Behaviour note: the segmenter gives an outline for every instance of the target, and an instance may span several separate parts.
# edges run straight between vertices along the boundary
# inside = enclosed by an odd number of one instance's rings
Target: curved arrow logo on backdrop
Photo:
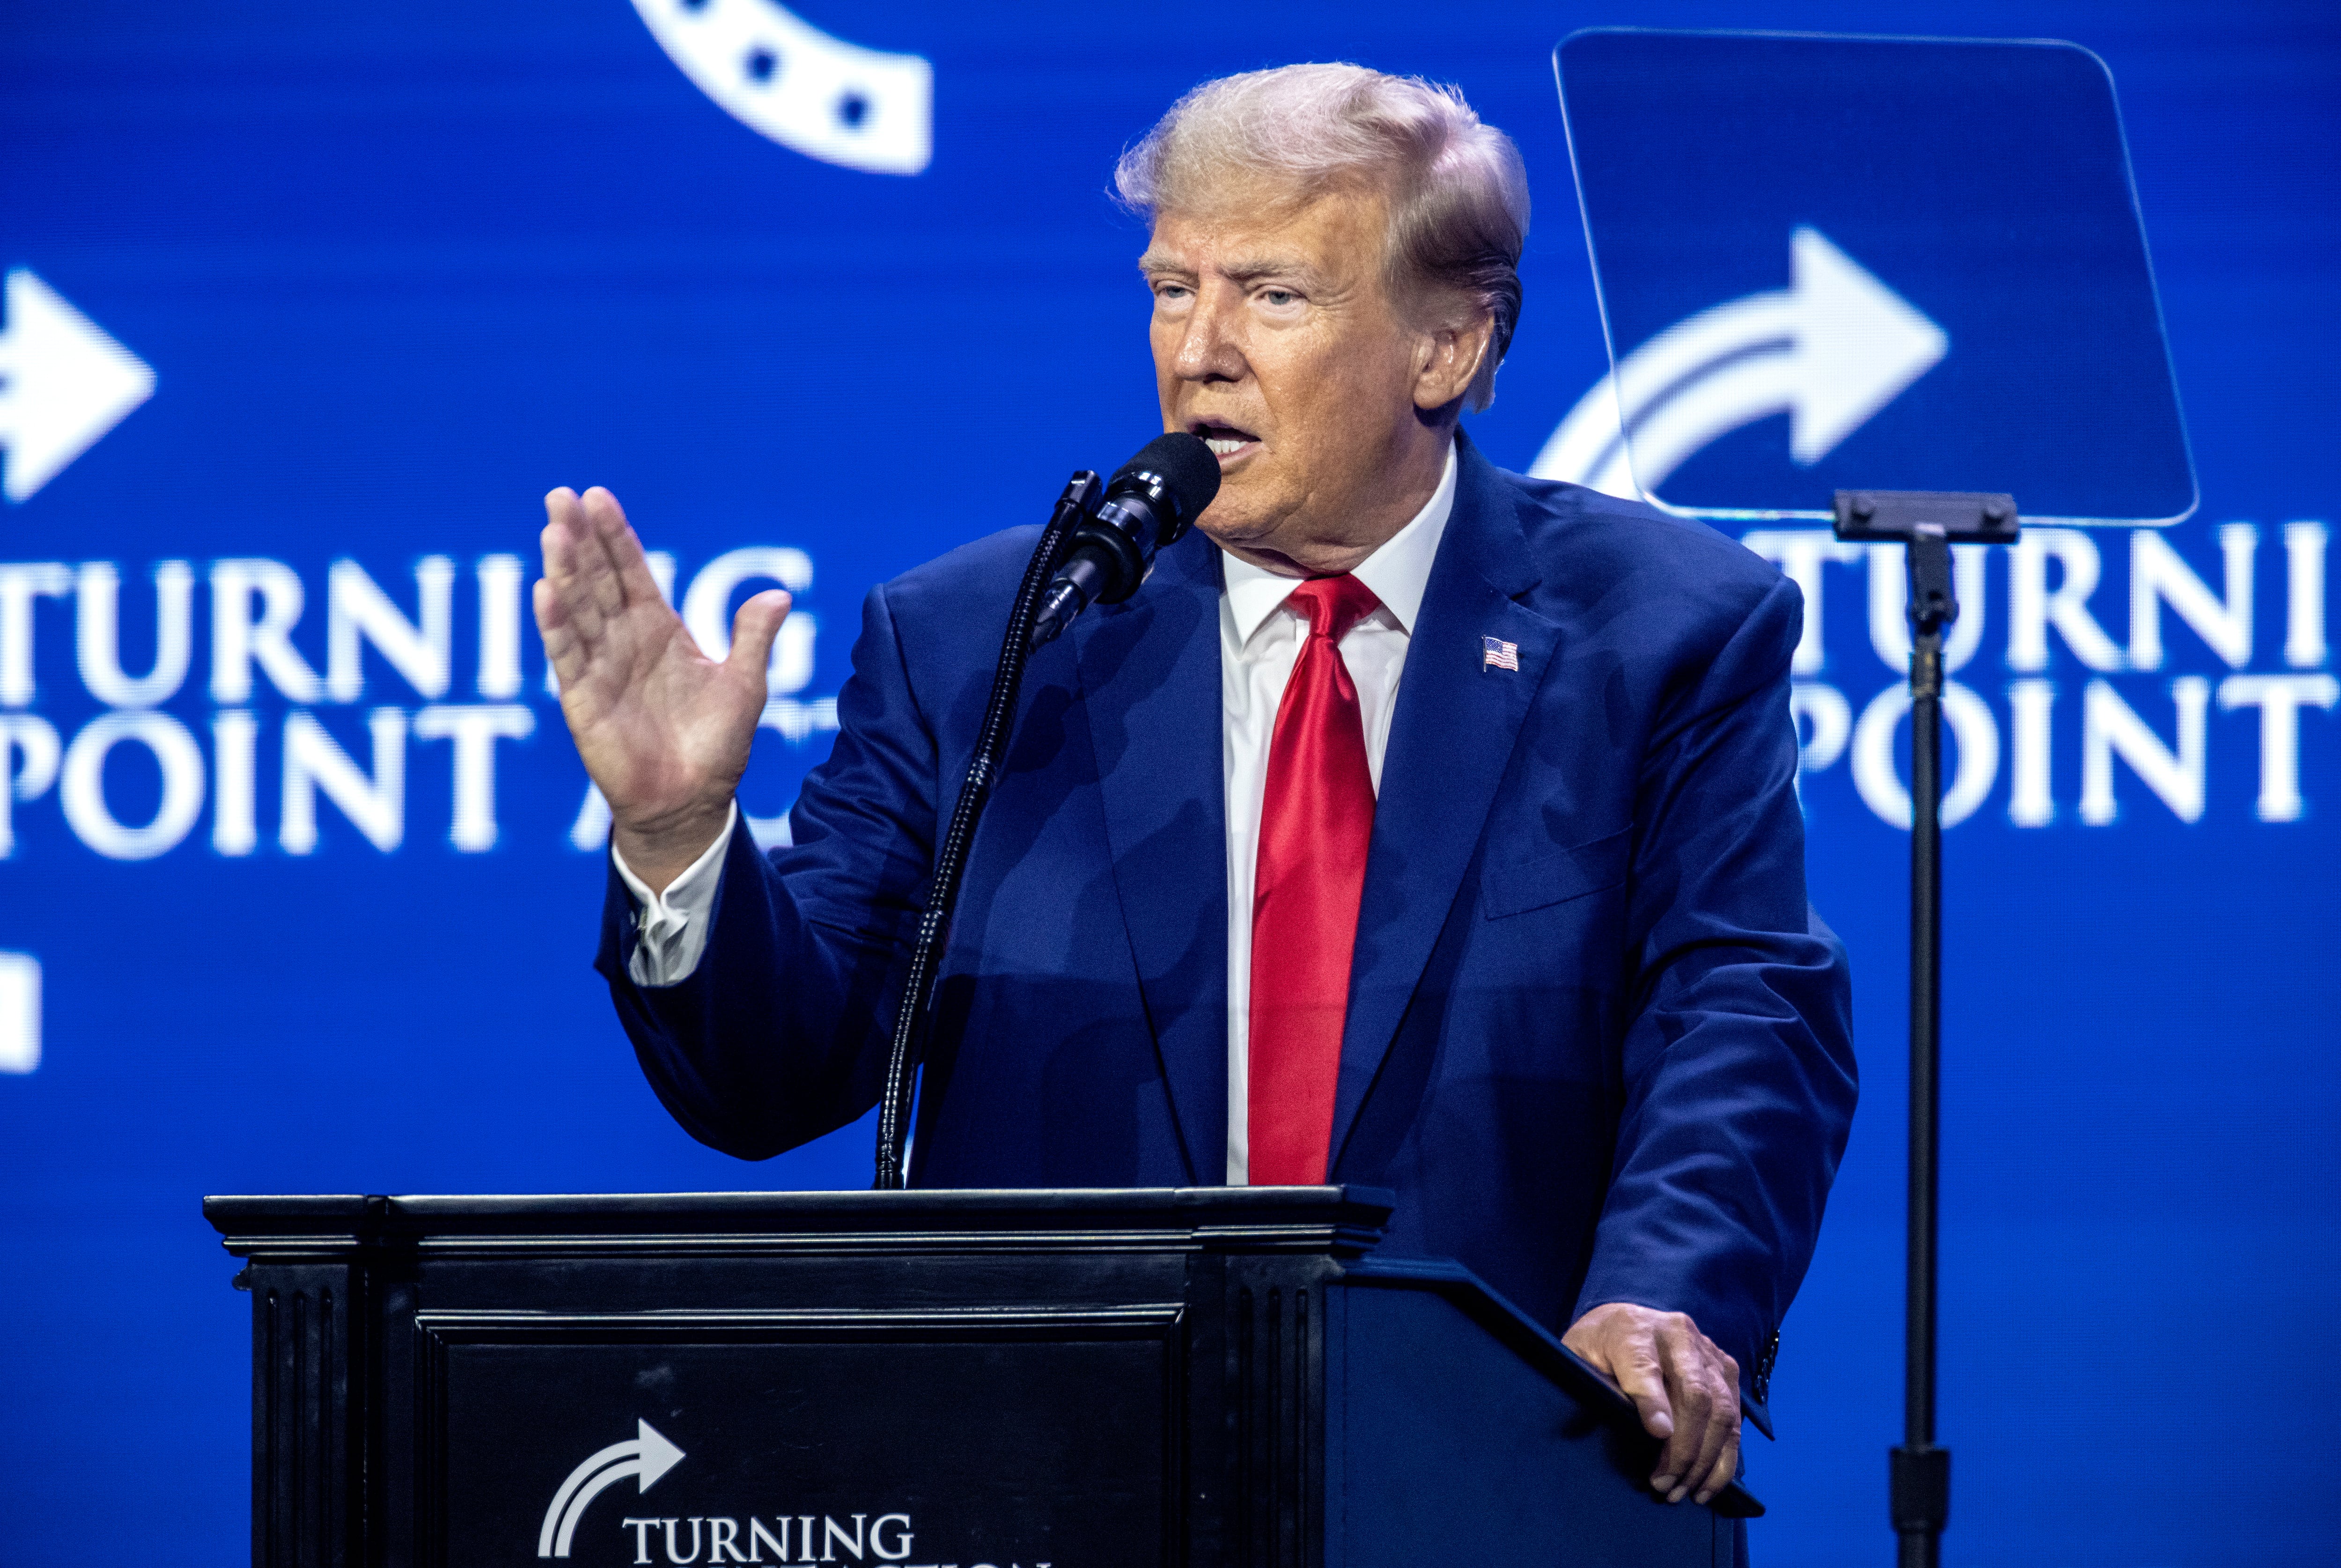
[[[644,1421],[638,1420],[638,1437],[613,1444],[592,1455],[571,1473],[557,1492],[545,1514],[540,1533],[538,1557],[569,1558],[573,1533],[585,1507],[604,1489],[632,1475],[638,1479],[638,1493],[648,1492],[685,1454]]]
[[[769,138],[815,159],[874,173],[913,174],[924,170],[931,157],[931,66],[922,56],[871,51],[830,36],[772,0],[634,0],[636,10],[666,53],[700,88],[731,114]]]
[[[0,445],[7,448],[5,494],[14,503],[25,501],[152,394],[156,378],[151,369],[26,269],[14,268],[5,277],[5,329],[0,329]]]
[[[1791,288],[1745,296],[1692,315],[1639,346],[1579,402],[1543,449],[1529,472],[1634,499],[1656,491],[1680,464],[1712,441],[1758,419],[1785,412],[1791,418],[1791,456],[1801,465],[1814,464],[1944,357],[1949,339],[1940,328],[1811,227],[1798,227],[1791,236]]]

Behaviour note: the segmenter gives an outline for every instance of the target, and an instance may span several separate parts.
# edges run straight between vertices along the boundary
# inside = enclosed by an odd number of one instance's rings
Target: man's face
[[[1297,207],[1263,191],[1234,191],[1211,214],[1160,213],[1141,266],[1154,295],[1151,335],[1164,427],[1201,436],[1219,455],[1223,486],[1198,525],[1224,547],[1270,570],[1293,572],[1347,569],[1341,559],[1375,547],[1418,510],[1438,478],[1416,483],[1427,452],[1444,463],[1443,429],[1427,429],[1415,402],[1434,340],[1407,324],[1389,297],[1381,272],[1387,208],[1378,194],[1341,190]]]

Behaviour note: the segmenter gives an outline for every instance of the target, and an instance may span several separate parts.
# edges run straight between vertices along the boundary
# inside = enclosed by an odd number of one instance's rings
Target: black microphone
[[[1030,647],[1037,648],[1053,640],[1091,603],[1119,603],[1135,591],[1160,550],[1181,538],[1214,498],[1221,483],[1218,460],[1201,440],[1185,432],[1171,432],[1148,443],[1111,478],[1102,503],[1076,529],[1066,558],[1051,579],[1032,627]]]

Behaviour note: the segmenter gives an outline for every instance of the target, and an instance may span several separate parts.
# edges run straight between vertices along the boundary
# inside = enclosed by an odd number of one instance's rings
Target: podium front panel
[[[415,1321],[430,1409],[420,1465],[434,1527],[425,1533],[424,1560],[450,1565],[533,1560],[543,1547],[583,1568],[654,1563],[819,1562],[1039,1565],[1165,1563],[1176,1499],[1174,1412],[1181,1369],[1179,1305],[1089,1311],[621,1315],[423,1313]]]

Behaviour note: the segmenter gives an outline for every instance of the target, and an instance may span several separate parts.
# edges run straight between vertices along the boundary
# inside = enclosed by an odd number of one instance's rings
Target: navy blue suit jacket
[[[1456,502],[1411,635],[1381,780],[1356,939],[1329,1176],[1398,1195],[1387,1251],[1453,1256],[1557,1332],[1589,1305],[1618,1300],[1682,1311],[1751,1372],[1806,1270],[1856,1097],[1843,952],[1808,908],[1788,669],[1802,624],[1798,590],[1770,566],[1715,531],[1579,488],[1501,473],[1463,441]],[[1009,762],[974,848],[942,975],[916,1138],[914,1185],[979,1187],[1219,1185],[1229,1097],[1219,551],[1190,532],[1128,602],[1092,610],[1031,664]],[[652,1085],[693,1136],[742,1157],[765,1157],[852,1122],[876,1103],[893,1002],[937,838],[973,745],[1009,606],[1036,530],[980,540],[870,593],[832,758],[810,775],[792,816],[793,845],[765,855],[734,834],[703,959],[675,987],[638,988],[627,977],[634,909],[613,873],[600,963]],[[1519,671],[1483,668],[1483,635],[1518,645]]]

